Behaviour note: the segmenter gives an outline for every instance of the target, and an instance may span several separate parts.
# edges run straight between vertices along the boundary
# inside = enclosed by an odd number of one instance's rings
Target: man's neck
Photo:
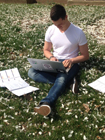
[[[65,29],[60,30],[62,33],[66,31],[69,27],[71,24],[67,19],[67,22],[64,28]]]

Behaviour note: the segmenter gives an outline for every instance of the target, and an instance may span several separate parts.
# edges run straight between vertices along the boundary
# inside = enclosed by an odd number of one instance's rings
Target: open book
[[[5,87],[7,88],[13,93],[18,96],[21,96],[25,94],[29,93],[33,91],[39,90],[38,88],[34,87],[31,86],[22,79],[17,68],[12,68],[14,69],[11,69],[0,71],[0,85],[1,87]]]

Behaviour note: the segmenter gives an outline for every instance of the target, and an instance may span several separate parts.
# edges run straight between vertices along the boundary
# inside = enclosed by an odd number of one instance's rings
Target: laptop
[[[39,59],[30,58],[26,59],[28,60],[32,67],[36,70],[48,72],[58,73],[59,72],[68,73],[69,69],[65,69],[65,68],[62,63],[63,62],[58,61],[54,61]]]

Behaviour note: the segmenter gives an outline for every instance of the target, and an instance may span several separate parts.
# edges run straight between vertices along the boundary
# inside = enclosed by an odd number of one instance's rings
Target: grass
[[[18,97],[14,95],[8,90],[5,88],[0,88],[0,140],[42,140],[68,140],[66,139],[75,140],[98,140],[100,139],[105,140],[105,94],[95,90],[89,87],[88,84],[101,76],[105,75],[105,44],[97,43],[97,39],[87,32],[87,26],[90,25],[90,26],[95,25],[98,20],[105,18],[105,7],[99,6],[66,6],[67,11],[69,20],[73,23],[81,27],[84,31],[86,35],[88,41],[90,57],[88,61],[81,63],[81,70],[78,77],[79,83],[79,95],[77,96],[73,95],[71,91],[66,90],[65,94],[60,97],[57,101],[55,110],[55,114],[50,118],[44,117],[39,115],[34,112],[34,108],[39,102],[42,98],[46,96],[48,92],[52,85],[46,84],[40,84],[33,81],[28,77],[27,73],[30,67],[30,66],[27,60],[28,57],[37,58],[44,58],[43,51],[42,53],[44,42],[44,37],[46,30],[51,23],[49,16],[50,9],[52,5],[47,5],[35,4],[31,5],[7,4],[0,4],[0,70],[3,70],[18,67],[21,77],[31,85],[39,88],[41,90],[29,94],[30,98],[26,96]],[[89,111],[88,109],[84,107],[89,107]]]

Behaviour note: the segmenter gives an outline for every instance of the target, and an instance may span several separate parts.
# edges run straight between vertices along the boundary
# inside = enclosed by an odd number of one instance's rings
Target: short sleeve
[[[85,35],[83,31],[81,29],[79,40],[79,46],[81,46],[87,43],[87,40]]]
[[[45,37],[45,41],[50,42],[51,42],[50,37],[50,27],[49,27],[46,32]]]

